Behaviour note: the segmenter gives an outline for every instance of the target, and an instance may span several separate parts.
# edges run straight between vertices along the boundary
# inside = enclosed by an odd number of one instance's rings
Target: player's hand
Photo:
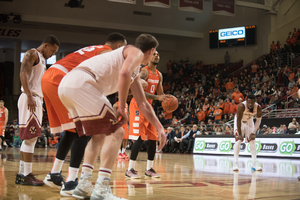
[[[37,107],[36,102],[33,97],[34,96],[27,96],[27,100],[28,110],[31,112],[35,112],[36,108]]]
[[[166,95],[158,95],[158,99],[156,100],[162,101],[167,100],[168,97],[170,97],[172,96],[168,94]]]
[[[238,140],[241,140],[243,143],[244,137],[243,136],[239,134],[238,136]]]
[[[158,130],[158,141],[160,141],[160,145],[158,146],[158,150],[160,150],[165,146],[166,140],[166,136],[163,128],[160,130]]]
[[[117,115],[117,119],[119,119],[120,116],[122,118],[120,119],[119,122],[120,123],[123,125],[127,123],[128,123],[128,116],[125,112],[125,108],[123,109],[118,109],[117,112],[116,117]]]
[[[252,133],[251,135],[250,133],[250,138],[249,136],[250,141],[255,140],[256,136],[256,135]]]

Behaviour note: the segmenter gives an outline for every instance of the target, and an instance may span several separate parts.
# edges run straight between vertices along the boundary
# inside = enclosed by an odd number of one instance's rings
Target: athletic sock
[[[128,170],[133,169],[135,169],[135,165],[136,161],[132,160],[130,160],[129,163]]]
[[[100,167],[99,169],[97,182],[103,182],[105,178],[106,180],[107,178],[110,179],[111,174],[112,170],[107,168],[102,168]]]
[[[24,171],[23,175],[26,176],[31,173],[32,173],[32,162],[25,162],[24,160]]]
[[[152,160],[147,160],[147,170],[149,170],[154,167],[153,166],[154,161],[153,160],[151,161]]]
[[[81,176],[82,178],[90,176],[92,176],[92,171],[93,173],[94,166],[86,163],[83,163],[82,167],[82,171]]]
[[[238,162],[238,159],[240,150],[241,140],[239,140],[235,143],[234,148],[234,162]]]
[[[126,149],[127,148],[122,148],[122,154],[124,154]]]
[[[53,166],[51,172],[52,173],[60,173],[64,162],[64,160],[61,160],[57,158],[55,158],[55,160],[53,164]]]
[[[75,181],[75,180],[78,176],[78,174],[79,168],[69,167],[67,181],[65,182],[74,181]]]
[[[24,174],[24,161],[22,160],[20,160],[19,169],[19,173],[17,174]]]
[[[252,166],[255,166],[256,164],[256,148],[255,141],[253,140],[249,142],[251,155],[252,157]]]

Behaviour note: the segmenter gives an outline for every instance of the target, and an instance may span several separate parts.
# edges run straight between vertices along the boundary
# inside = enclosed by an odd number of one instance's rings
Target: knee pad
[[[34,153],[35,144],[37,140],[37,137],[31,139],[25,140],[22,142],[21,151],[27,153]]]

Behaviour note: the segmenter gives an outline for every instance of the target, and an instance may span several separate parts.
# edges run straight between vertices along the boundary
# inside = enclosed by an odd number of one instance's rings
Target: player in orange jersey
[[[7,147],[7,145],[5,141],[4,142],[5,130],[7,124],[8,118],[8,109],[4,107],[4,101],[2,100],[0,100],[0,151],[5,151]],[[3,150],[2,148],[3,145]]]
[[[85,47],[74,52],[68,55],[64,58],[58,61],[47,70],[42,79],[42,89],[47,110],[51,131],[53,133],[59,133],[65,130],[66,132],[60,141],[54,163],[52,169],[44,179],[44,183],[49,186],[52,187],[62,186],[61,191],[61,196],[72,196],[74,190],[78,183],[77,179],[79,167],[83,157],[85,148],[87,144],[89,137],[85,136],[79,137],[75,130],[75,125],[72,119],[69,118],[69,113],[58,97],[58,87],[63,77],[69,72],[82,62],[96,55],[105,53],[121,47],[127,43],[125,37],[119,33],[111,33],[108,37],[104,45],[97,45]],[[70,149],[71,149],[71,156],[67,179],[65,183],[63,178],[61,175],[61,171],[64,160]]]
[[[126,171],[125,176],[129,178],[140,178],[140,177],[135,170],[136,159],[138,155],[140,147],[145,139],[147,134],[148,144],[147,154],[148,153],[147,167],[145,171],[145,175],[152,177],[160,177],[153,168],[153,163],[156,150],[157,133],[156,129],[142,114],[138,108],[134,97],[131,101],[129,108],[130,118],[130,126],[129,139],[136,140],[132,146],[131,153],[128,170]],[[163,79],[161,74],[156,68],[160,60],[159,53],[155,51],[148,66],[141,69],[140,77],[148,82],[148,86],[145,92],[147,100],[151,105],[153,100],[157,100],[161,101],[165,99],[168,95],[164,95],[162,84]]]

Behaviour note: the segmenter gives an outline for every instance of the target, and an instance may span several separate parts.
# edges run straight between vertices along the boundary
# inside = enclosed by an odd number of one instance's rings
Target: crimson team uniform
[[[125,134],[123,139],[128,139],[129,137],[128,127],[128,123],[127,123],[122,126],[123,130],[124,128]],[[128,114],[128,105],[126,102],[125,107],[125,112],[127,116]],[[118,106],[117,109],[118,111],[119,106],[119,102],[116,102]]]
[[[245,112],[244,110],[243,115],[241,122],[241,129],[243,137],[245,134],[245,141],[246,143],[250,142],[250,136],[252,133],[255,134],[255,130],[253,118],[257,113],[257,109],[260,105],[257,103],[255,103],[253,110],[254,111],[249,110],[247,106],[247,102],[245,101],[241,103],[244,104],[245,108]],[[240,140],[238,138],[239,135],[237,127],[237,115],[236,113],[234,120],[234,131],[235,139],[236,141]]]
[[[5,109],[7,108],[3,107],[3,109],[0,109],[0,136],[3,136],[4,138],[5,132],[5,127],[3,127],[5,122]]]
[[[43,99],[43,95],[41,87],[41,81],[42,77],[46,70],[46,63],[45,59],[41,53],[38,50],[34,49],[37,53],[39,58],[39,64],[32,66],[32,71],[28,78],[29,89],[31,92],[36,103],[35,112],[30,112],[28,108],[27,100],[27,96],[24,92],[23,86],[21,89],[22,92],[18,100],[18,110],[19,124],[19,128],[20,136],[21,140],[28,139],[32,139],[32,138],[41,136],[41,125],[43,113],[43,107],[42,109]]]
[[[129,139],[137,140],[140,136],[142,140],[145,140],[147,134],[148,139],[151,140],[157,140],[157,131],[155,127],[145,118],[139,110],[136,102],[134,98],[132,98],[129,108],[130,118],[130,124]],[[149,68],[148,65],[144,68],[148,70],[148,77],[146,80],[148,84],[148,88],[144,91],[151,94],[155,94],[159,81],[159,73],[157,69],[156,69],[154,75],[152,72]],[[146,100],[152,105],[153,100],[149,99]]]
[[[58,95],[63,104],[69,112],[75,123],[79,136],[84,135],[89,136],[97,134],[109,134],[114,132],[123,125],[117,122],[116,114],[106,96],[114,93],[118,91],[118,87],[119,71],[121,70],[124,60],[123,52],[129,45],[125,46],[104,54],[98,55],[84,61],[65,76],[62,80],[58,88]],[[139,75],[140,69],[139,64],[135,69],[131,76],[131,82]]]
[[[64,105],[61,102],[58,95],[58,87],[63,77],[69,72],[73,69],[79,64],[85,60],[99,54],[103,51],[112,50],[111,47],[104,45],[96,45],[92,46],[85,47],[68,55],[64,58],[58,61],[47,70],[42,79],[41,83],[48,115],[50,127],[52,133],[59,133],[65,130],[70,130],[68,131],[74,132],[75,125],[72,119],[69,117],[68,112]]]

